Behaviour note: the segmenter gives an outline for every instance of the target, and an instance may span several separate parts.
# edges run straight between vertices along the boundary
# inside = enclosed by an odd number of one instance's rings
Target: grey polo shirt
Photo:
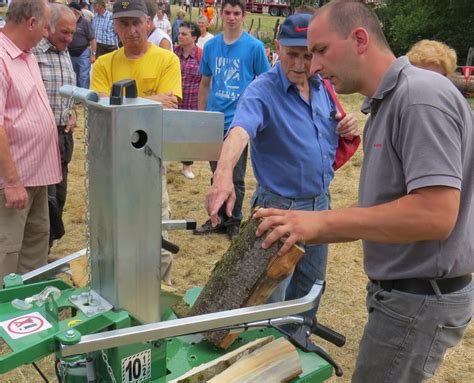
[[[419,188],[433,186],[445,186],[461,189],[461,200],[457,222],[451,236],[445,241],[422,241],[405,244],[386,244],[364,241],[364,266],[369,278],[379,280],[414,278],[450,278],[474,272],[474,225],[473,180],[474,176],[473,119],[470,106],[450,80],[436,73],[412,66],[406,57],[400,57],[392,64],[372,98],[365,101],[361,111],[371,114],[364,129],[364,159],[361,174],[359,192],[359,206],[366,207],[382,204],[402,197]]]

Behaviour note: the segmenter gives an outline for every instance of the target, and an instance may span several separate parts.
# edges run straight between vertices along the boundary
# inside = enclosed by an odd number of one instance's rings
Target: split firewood
[[[274,243],[269,249],[265,250],[261,247],[264,237],[257,238],[255,232],[261,220],[251,219],[242,225],[239,236],[234,239],[230,247],[215,267],[207,283],[190,311],[190,316],[198,315],[256,305],[265,303],[274,289],[282,280],[293,272],[296,265],[304,253],[304,248],[295,245],[285,256],[276,256],[276,252],[282,246],[282,241]],[[227,348],[235,339],[239,335],[229,334],[228,330],[206,332],[206,338],[218,347]]]
[[[210,379],[219,374],[245,356],[260,348],[274,340],[274,336],[269,336],[263,338],[257,339],[243,346],[216,359],[198,366],[192,369],[183,375],[167,383],[204,383],[209,381]]]
[[[280,383],[287,382],[299,376],[302,372],[302,366],[296,349],[289,341],[284,338],[280,338],[260,348],[248,355],[242,358],[218,375],[208,381],[210,383],[256,383],[265,382]]]

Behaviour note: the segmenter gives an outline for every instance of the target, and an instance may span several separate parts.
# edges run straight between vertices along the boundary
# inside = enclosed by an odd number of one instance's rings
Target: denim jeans
[[[219,216],[221,220],[221,223],[225,228],[233,226],[239,226],[243,217],[242,210],[245,191],[245,176],[247,163],[248,151],[248,146],[246,146],[233,170],[233,182],[236,195],[236,201],[232,213],[232,217],[228,217],[225,211],[225,204],[219,209]],[[217,161],[210,161],[211,170],[214,173],[217,167]],[[212,185],[212,178],[211,183]]]
[[[295,268],[294,273],[281,282],[269,298],[268,303],[278,302],[300,298],[308,294],[314,284],[322,284],[325,280],[327,264],[328,244],[322,245],[306,245],[304,255]],[[267,190],[260,186],[258,186],[252,198],[251,203],[252,209],[257,206],[265,208],[276,208],[290,210],[319,211],[330,209],[330,200],[328,191],[325,191],[318,196],[311,198],[298,199],[286,198]],[[316,313],[319,302],[316,307],[304,313],[304,316],[313,319]]]
[[[90,60],[90,49],[86,48],[83,53],[79,56],[75,57],[71,56],[71,60],[74,70],[76,74],[76,85],[82,88],[89,89],[90,81],[90,71],[91,67]]]
[[[368,319],[360,345],[356,366],[351,382],[370,382],[391,383],[406,382],[415,383],[433,377],[436,370],[442,363],[447,349],[456,345],[462,338],[472,316],[474,291],[472,282],[466,287],[454,293],[433,295],[422,295],[406,293],[395,290],[387,291],[382,289],[376,284],[369,282],[367,288],[367,299]]]

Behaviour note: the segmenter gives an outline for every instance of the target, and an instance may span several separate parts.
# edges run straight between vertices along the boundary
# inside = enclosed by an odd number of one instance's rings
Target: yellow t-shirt
[[[110,95],[112,84],[125,79],[134,79],[137,85],[138,97],[146,97],[171,92],[177,97],[182,98],[181,72],[179,59],[173,52],[158,47],[150,43],[147,52],[141,57],[137,59],[128,59],[125,55],[124,48],[121,48],[111,53],[99,57],[93,65],[90,88],[96,92],[103,93]]]

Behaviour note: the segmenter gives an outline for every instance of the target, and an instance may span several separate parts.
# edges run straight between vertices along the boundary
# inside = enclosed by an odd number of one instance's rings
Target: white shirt
[[[164,20],[159,20],[157,16],[156,15],[153,19],[153,24],[154,22],[155,27],[161,29],[161,30],[169,35],[171,34],[171,25],[169,21],[165,16],[163,19]]]
[[[173,51],[173,46],[172,41],[169,35],[164,32],[160,29],[156,28],[148,38],[148,41],[158,46],[160,46],[162,39],[165,39],[169,41],[170,45],[170,50]]]
[[[207,32],[205,36],[206,37],[199,37],[197,42],[196,44],[199,48],[203,49],[205,44],[211,39],[215,36],[214,35],[208,32]]]

